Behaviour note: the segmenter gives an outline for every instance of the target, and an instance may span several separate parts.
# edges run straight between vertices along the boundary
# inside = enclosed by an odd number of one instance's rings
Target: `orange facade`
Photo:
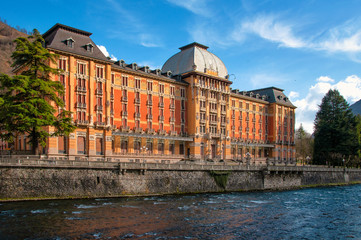
[[[194,64],[192,71],[174,75],[170,71],[152,70],[145,66],[141,67],[134,63],[128,65],[123,61],[116,62],[100,57],[96,46],[85,49],[82,55],[74,48],[75,44],[89,38],[90,33],[62,25],[56,25],[44,35],[45,40],[53,34],[73,34],[71,38],[67,38],[64,46],[50,42],[47,47],[53,52],[59,54],[58,67],[64,71],[58,76],[53,76],[53,80],[63,82],[66,91],[63,97],[66,109],[72,112],[72,116],[77,129],[68,136],[50,138],[44,152],[48,157],[73,160],[79,159],[117,161],[152,162],[175,162],[185,159],[201,161],[212,161],[225,160],[265,162],[267,158],[279,161],[291,162],[295,159],[294,141],[295,107],[287,101],[282,89],[270,88],[244,92],[230,89],[232,82],[226,77],[219,76],[217,71],[210,69],[198,72]],[[29,150],[22,143],[23,135],[15,146],[17,150]],[[269,99],[270,92],[277,95],[279,99]],[[202,45],[196,44],[190,47],[205,47]],[[50,39],[55,42],[56,37]],[[72,40],[71,45],[66,42]]]

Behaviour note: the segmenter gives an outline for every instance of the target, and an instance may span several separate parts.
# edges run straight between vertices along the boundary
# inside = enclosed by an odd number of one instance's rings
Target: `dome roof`
[[[166,61],[162,68],[162,72],[164,73],[168,71],[171,71],[173,75],[183,74],[184,73],[193,71],[197,71],[211,75],[216,76],[223,78],[228,78],[227,70],[223,62],[215,55],[211,52],[207,51],[208,47],[195,42],[180,48],[178,48],[182,51],[174,55]]]

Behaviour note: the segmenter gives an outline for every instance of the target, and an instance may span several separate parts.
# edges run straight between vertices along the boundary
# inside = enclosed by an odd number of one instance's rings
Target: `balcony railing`
[[[154,134],[155,132],[155,130],[153,129],[146,129],[146,132],[149,134]]]
[[[143,132],[142,128],[140,128],[134,127],[133,130],[135,133],[142,133]]]
[[[170,122],[175,122],[175,118],[174,117],[170,117],[170,121],[169,119]]]
[[[172,136],[177,136],[178,135],[177,131],[169,131],[169,134]]]
[[[141,114],[137,112],[135,113],[134,114],[135,119],[136,118],[140,118],[141,116]]]
[[[175,109],[175,105],[174,104],[170,104],[169,107],[171,109]]]
[[[147,114],[147,119],[153,119],[153,118],[152,114]]]
[[[106,123],[105,125],[105,122],[96,122],[94,123],[96,127],[105,127]]]
[[[148,106],[152,106],[153,104],[154,103],[150,100],[148,100],[147,103]]]
[[[126,96],[122,96],[122,100],[123,102],[127,102],[128,101],[128,97]]]
[[[158,130],[158,134],[161,135],[165,135],[168,133],[164,130]]]
[[[81,92],[87,92],[87,91],[86,87],[78,86],[77,85],[76,91]]]
[[[110,110],[110,115],[114,115],[114,110]]]
[[[89,124],[89,121],[85,120],[76,120],[75,123],[76,125],[81,126],[85,126]]]
[[[122,126],[121,129],[122,132],[129,132],[130,130],[129,126]]]
[[[96,94],[98,95],[102,95],[103,94],[103,90],[101,89],[96,89]]]
[[[86,108],[87,107],[86,103],[77,103],[76,106],[78,108]]]
[[[114,94],[112,92],[110,95],[110,99],[113,100],[114,100]]]
[[[159,108],[164,108],[164,103],[163,102],[159,102]]]
[[[96,111],[103,111],[103,106],[101,105],[96,105]]]
[[[126,111],[122,111],[122,117],[127,117],[128,116],[128,112]]]
[[[158,117],[159,121],[164,121],[164,116],[160,116]]]
[[[136,104],[140,104],[140,98],[135,98],[134,103]]]

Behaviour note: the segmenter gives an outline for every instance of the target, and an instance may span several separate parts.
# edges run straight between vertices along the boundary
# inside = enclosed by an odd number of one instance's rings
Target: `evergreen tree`
[[[356,128],[357,122],[355,117],[352,113],[347,102],[340,94],[337,90],[329,90],[329,91],[322,100],[319,111],[317,112],[315,120],[314,143],[314,151],[313,162],[316,164],[326,164],[326,162],[333,165],[343,165],[343,159],[348,159],[352,156],[356,155],[359,147]]]
[[[296,136],[295,137],[296,151],[297,157],[301,159],[302,163],[305,163],[307,158],[307,156],[311,157],[313,153],[313,139],[310,133],[306,132],[301,124],[299,128],[296,130],[295,134]]]
[[[15,137],[20,134],[26,134],[32,147],[33,154],[39,154],[39,144],[45,147],[47,138],[51,136],[67,135],[75,129],[70,116],[70,112],[63,109],[64,103],[60,97],[64,92],[64,87],[60,82],[51,80],[51,76],[59,74],[59,70],[50,66],[51,63],[56,63],[57,55],[49,52],[44,46],[43,48],[44,40],[38,31],[35,29],[32,36],[26,38],[22,37],[15,40],[16,48],[12,55],[13,62],[12,66],[21,74],[13,77],[4,74],[0,75],[0,96],[4,101],[0,111],[0,124],[1,138],[13,143]],[[49,127],[54,127],[54,130],[49,131]]]

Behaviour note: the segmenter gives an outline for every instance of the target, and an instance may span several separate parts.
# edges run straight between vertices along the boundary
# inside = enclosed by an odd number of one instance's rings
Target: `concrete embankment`
[[[313,167],[279,166],[215,165],[181,164],[165,164],[94,162],[59,161],[47,160],[3,160],[0,164],[0,200],[44,199],[53,198],[80,198],[107,197],[172,194],[235,191],[270,190],[280,190],[296,188],[307,186],[337,184],[346,184],[356,182],[361,182],[361,169],[355,169]]]

